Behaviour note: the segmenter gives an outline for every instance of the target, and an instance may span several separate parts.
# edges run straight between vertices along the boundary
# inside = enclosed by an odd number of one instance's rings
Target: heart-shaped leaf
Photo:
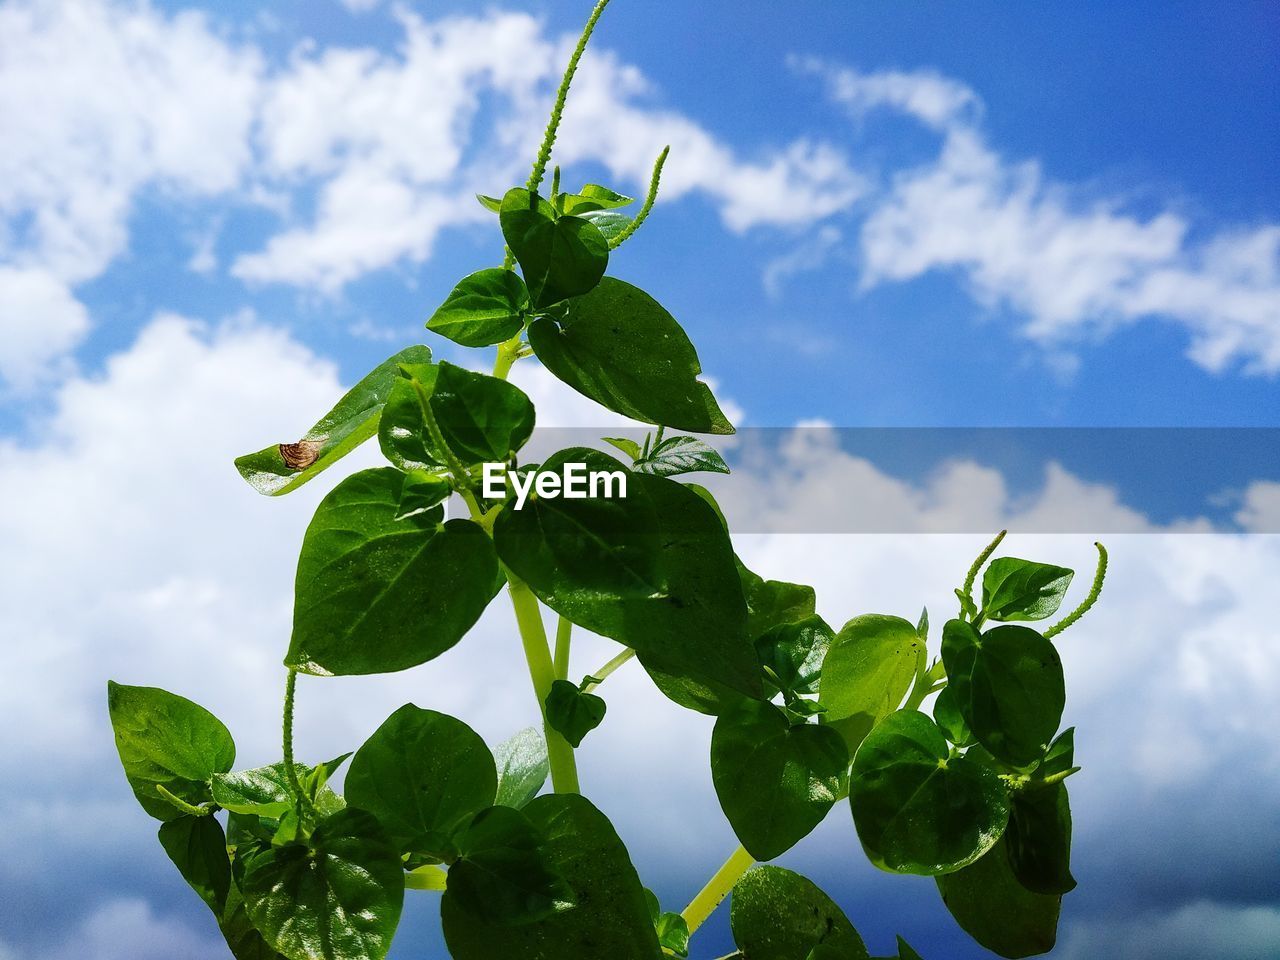
[[[977,741],[999,759],[1015,766],[1024,767],[1040,759],[1060,724],[1065,702],[1065,682],[1060,658],[1053,644],[1032,628],[1013,625],[1000,626],[979,635],[970,623],[953,619],[944,626],[941,655],[958,708]]]
[[[883,719],[863,741],[855,756],[850,784],[850,801],[857,832],[869,860],[890,872],[936,875],[956,871],[981,857],[1003,833],[1010,815],[1007,790],[994,770],[968,757],[951,757],[945,736],[929,718],[914,710],[902,710]]]
[[[780,691],[789,698],[817,693],[824,660],[835,635],[825,621],[814,615],[800,620],[775,626],[756,639],[755,646],[760,662],[768,671],[765,684],[766,692],[772,694]]]
[[[209,781],[216,774],[230,770],[235,760],[235,745],[227,728],[209,711],[187,699],[157,688],[130,686],[108,682],[108,708],[117,749],[128,780],[138,801],[147,813],[159,820],[174,820],[185,814],[161,794],[163,789],[185,803],[196,806],[211,801]]]
[[[1053,615],[1059,608],[1073,577],[1073,571],[1065,568],[1008,557],[994,559],[983,575],[983,596],[982,611],[987,619],[998,621],[1038,621]]]
[[[846,623],[830,646],[822,666],[819,699],[828,709],[822,720],[840,732],[853,752],[877,722],[897,709],[914,680],[924,649],[915,626],[901,617],[871,614],[857,617]]]
[[[393,713],[354,755],[345,785],[348,803],[374,814],[401,851],[441,856],[451,853],[454,834],[478,813],[494,804],[497,786],[495,763],[483,739],[464,723],[448,715],[406,704]]]
[[[524,312],[529,304],[529,293],[520,277],[512,271],[497,268],[478,271],[461,280],[427,322],[427,328],[463,346],[481,347],[504,342],[519,333],[524,324]]]
[[[733,888],[730,920],[734,939],[744,958],[755,960],[807,960],[815,949],[822,949],[817,955],[825,960],[866,960],[868,953],[860,936],[839,907],[820,889],[805,877],[780,867],[762,866],[746,873]]]
[[[712,778],[720,803],[739,840],[756,861],[772,860],[809,834],[846,790],[849,756],[842,737],[830,728],[804,723],[793,725],[784,712],[772,704],[745,700],[740,707],[719,717],[714,728],[711,747]]]
[[[581,691],[577,685],[567,680],[555,680],[545,702],[545,713],[548,724],[563,736],[575,748],[579,747],[585,736],[602,722],[606,712],[606,704],[602,697]]]
[[[325,676],[381,673],[406,669],[436,657],[457,643],[470,629],[501,586],[500,571],[490,538],[476,523],[456,519],[441,525],[441,507],[397,520],[406,475],[389,467],[358,472],[342,482],[321,502],[303,540],[296,579],[294,629],[285,664],[302,672]]]
[[[590,222],[577,216],[559,215],[548,201],[522,188],[513,188],[503,198],[499,216],[506,242],[519,263],[534,307],[546,307],[568,298],[586,294],[599,283],[608,265],[609,253],[608,242],[597,227]]]

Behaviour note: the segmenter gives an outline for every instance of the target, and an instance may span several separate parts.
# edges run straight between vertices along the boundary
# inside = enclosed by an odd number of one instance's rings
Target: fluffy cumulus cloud
[[[1125,201],[1048,177],[1036,160],[1012,161],[989,143],[980,124],[980,99],[967,86],[929,71],[867,74],[805,60],[801,66],[824,77],[831,97],[860,118],[879,108],[911,116],[941,135],[937,158],[915,168],[887,172],[888,184],[870,202],[860,232],[863,287],[911,280],[932,271],[951,271],[963,278],[983,305],[1007,307],[1026,320],[1021,330],[1030,338],[1055,349],[1102,335],[1117,326],[1152,318],[1175,323],[1188,333],[1192,360],[1215,373],[1237,363],[1250,373],[1280,374],[1280,224],[1204,231],[1172,209],[1146,217],[1126,211]]]

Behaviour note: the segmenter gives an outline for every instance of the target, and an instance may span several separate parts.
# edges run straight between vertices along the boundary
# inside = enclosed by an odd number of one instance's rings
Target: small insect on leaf
[[[291,469],[297,471],[304,470],[316,462],[324,443],[324,438],[304,440],[287,444],[283,443],[278,445],[279,452],[286,465]]]

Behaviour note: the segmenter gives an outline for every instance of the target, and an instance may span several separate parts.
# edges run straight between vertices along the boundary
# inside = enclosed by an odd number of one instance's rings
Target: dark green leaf
[[[686,436],[677,436],[665,439],[651,450],[648,456],[637,460],[633,468],[638,472],[667,477],[697,472],[730,473],[730,469],[716,450],[700,439]]]
[[[948,740],[960,747],[971,746],[975,741],[973,735],[961,713],[952,688],[948,685],[940,691],[934,704],[933,713],[934,719],[946,736]]]
[[[760,861],[773,860],[811,832],[819,824],[846,789],[849,755],[840,735],[829,728],[811,724],[793,725],[781,709],[771,704],[748,700],[716,720],[711,745],[712,778],[720,803],[737,836],[752,857]]]
[[[766,693],[772,695],[780,691],[789,697],[817,693],[824,659],[836,635],[819,616],[810,616],[800,620],[775,626],[756,639],[755,646],[761,664],[771,672],[773,676],[765,681]]]
[[[1045,787],[1033,787],[1019,791],[1013,795],[1010,822],[1006,836],[1011,867],[1020,884],[1036,894],[1061,895],[1069,892],[1077,886],[1070,869],[1072,822],[1067,788],[1064,782]]]
[[[218,805],[234,813],[277,819],[294,807],[295,803],[284,761],[264,767],[215,775],[212,779],[212,797]],[[311,799],[322,815],[332,814],[343,807],[342,799],[320,782]],[[306,782],[320,769],[296,763],[295,771],[301,781]]]
[[[346,797],[351,804],[375,815],[401,851],[442,855],[449,852],[453,833],[493,803],[498,782],[494,760],[483,740],[463,722],[447,715],[406,704],[394,712],[356,753],[346,779]]]
[[[500,211],[500,220],[506,242],[519,263],[534,306],[545,307],[565,299],[586,294],[599,283],[607,267],[609,256],[608,242],[597,227],[585,219],[574,216],[559,216],[550,203],[522,188],[513,188],[504,196]]]
[[[748,608],[748,635],[754,640],[780,624],[797,622],[814,615],[816,607],[816,597],[812,587],[779,581],[763,579],[738,562],[738,569]]]
[[[1006,843],[1003,839],[982,858],[959,872],[936,878],[939,890],[948,909],[962,928],[982,946],[1004,957],[1019,958],[1042,954],[1053,950],[1062,897],[1034,893],[1025,889],[1016,879],[1010,865]]]
[[[673,480],[628,473],[626,499],[538,500],[519,510],[504,510],[495,524],[495,543],[504,563],[554,611],[589,630],[636,649],[646,669],[675,678],[663,691],[681,703],[696,696],[684,683],[721,686],[751,697],[761,696],[759,663],[745,635],[746,612],[727,534],[712,510],[701,498]],[[555,470],[564,462],[583,462],[591,469],[623,470],[621,463],[597,451],[580,448],[560,452],[542,467]]]
[[[675,319],[643,290],[613,278],[605,278],[592,292],[571,301],[567,318],[561,324],[544,316],[529,327],[529,341],[540,360],[558,379],[608,408],[636,420],[699,433],[730,434],[734,432],[705,383],[698,379],[701,369],[695,349]]]
[[[819,956],[842,960],[866,960],[868,954],[861,938],[840,908],[812,882],[796,873],[779,867],[763,866],[747,872],[733,888],[730,919],[735,942],[746,960],[803,960],[816,947],[826,948]]]
[[[1038,768],[1039,774],[1044,777],[1066,772],[1074,766],[1074,726],[1060,733],[1050,745],[1043,760]]]
[[[858,834],[869,860],[883,869],[898,873],[937,874],[952,872],[978,859],[994,844],[1005,828],[1009,814],[1007,791],[996,772],[968,757],[951,757],[945,738],[935,724],[920,712],[903,710],[884,718],[866,738],[855,756],[850,784],[850,801]]]
[[[1040,759],[1060,723],[1065,703],[1065,687],[1061,660],[1053,644],[1031,628],[1011,625],[997,627],[980,635],[969,623],[952,619],[943,630],[942,657],[957,706],[976,739],[997,758],[1015,766],[1025,766]]]
[[[819,699],[828,709],[823,721],[841,732],[853,753],[878,720],[896,711],[911,686],[924,653],[924,646],[914,625],[900,617],[873,614],[856,617],[845,624],[831,645],[822,666]]]
[[[564,794],[537,797],[523,811],[544,836],[542,851],[548,865],[565,879],[576,895],[576,907],[535,922],[516,926],[503,926],[481,920],[458,903],[451,890],[444,893],[441,910],[446,941],[453,960],[569,960],[574,957],[606,960],[661,960],[661,953],[640,882],[622,843],[606,817],[582,796]]]
[[[395,465],[406,470],[438,470],[448,463],[446,451],[440,449],[440,440],[458,460],[467,465],[485,462],[505,462],[530,439],[536,418],[532,403],[520,389],[504,380],[463,369],[445,361],[438,364],[404,367],[404,375],[391,390],[379,430],[379,442],[385,456]],[[438,429],[439,438],[424,414],[425,401]]]
[[[364,471],[347,478],[322,501],[304,537],[296,578],[294,628],[286,665],[303,672],[324,676],[380,673],[405,669],[427,661],[449,649],[472,627],[500,587],[500,572],[491,541],[482,528],[466,520],[452,520],[440,527],[440,507],[397,521],[406,476],[391,467]]]
[[[574,894],[564,879],[548,862],[543,850],[545,839],[541,831],[520,811],[506,806],[495,806],[478,814],[458,839],[460,858],[448,871],[447,890],[452,900],[475,917],[504,925],[528,924],[573,907]]]
[[[415,346],[402,351],[382,363],[357,384],[319,421],[298,442],[275,445],[237,459],[235,465],[244,479],[260,493],[273,496],[283,495],[297,489],[377,433],[380,415],[393,385],[400,377],[399,372],[401,364],[425,364],[431,360],[431,351],[426,346]]]
[[[543,731],[531,727],[520,731],[494,749],[498,780],[496,797],[494,803],[519,809],[523,807],[538,794],[550,774],[546,743]]]
[[[495,268],[475,272],[461,281],[427,322],[427,328],[463,346],[481,347],[504,342],[520,332],[524,322],[524,312],[529,302],[529,294],[522,280],[513,271]]]
[[[260,846],[244,853],[241,886],[249,918],[268,943],[290,960],[382,960],[388,952],[401,913],[404,890],[404,874],[399,852],[371,814],[348,808],[321,821],[307,843],[280,847]]]
[[[395,520],[402,520],[425,513],[447,500],[452,492],[451,484],[443,477],[424,470],[412,470],[407,473],[403,484]]]
[[[983,575],[983,595],[982,610],[987,619],[999,621],[1038,621],[1053,615],[1058,609],[1073,577],[1073,571],[1065,568],[1008,557],[994,559]]]
[[[212,816],[184,816],[162,824],[159,830],[159,840],[166,853],[188,883],[219,918],[225,906],[231,882],[231,870],[225,835],[221,826]]]
[[[556,680],[547,696],[545,704],[547,722],[575,748],[579,747],[586,734],[600,725],[606,713],[606,703],[601,697],[581,691],[577,685],[567,680]]]
[[[125,773],[137,799],[147,813],[159,820],[174,820],[184,814],[159,793],[162,787],[186,803],[197,806],[211,800],[209,781],[214,774],[229,771],[234,762],[235,746],[229,731],[213,714],[189,700],[157,688],[129,686],[108,682],[108,706],[116,745]]]

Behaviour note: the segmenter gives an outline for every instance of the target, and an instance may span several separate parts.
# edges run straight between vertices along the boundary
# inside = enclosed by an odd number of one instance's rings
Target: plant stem
[[[558,620],[554,660],[554,672],[556,679],[568,679],[569,666],[573,623],[562,615]]]
[[[511,571],[507,570],[509,592],[515,613],[530,675],[543,717],[553,787],[556,793],[580,793],[580,787],[573,749],[559,732],[546,723],[545,702],[556,677],[550,650],[537,599],[530,589]]]
[[[683,911],[682,916],[688,925],[690,934],[694,933],[714,912],[744,873],[754,865],[755,859],[740,845]]]
[[[972,599],[972,591],[977,575],[983,566],[1007,534],[1008,530],[1002,530],[996,536],[984,549],[975,560],[968,571],[963,588],[963,593]],[[977,606],[976,601],[973,602]]]
[[[282,749],[285,770],[289,785],[300,810],[310,815],[316,814],[314,807],[302,788],[296,769],[294,758],[293,739],[294,716],[296,692],[297,672],[290,667],[287,677],[284,702],[282,732]]]
[[[156,784],[156,791],[161,797],[177,809],[187,815],[200,817],[209,816],[219,808],[214,804],[194,805],[178,797],[161,784]]]
[[[527,188],[530,193],[536,192],[545,174],[546,168],[551,156],[572,81],[596,25],[610,0],[598,0],[586,24],[563,75],[542,144],[535,160]]]
[[[663,150],[655,163],[646,197],[641,209],[631,223],[608,243],[611,250],[619,247],[629,239],[644,223],[651,211],[656,201],[660,185],[662,171],[670,151],[670,146],[666,146]]]
[[[1099,542],[1094,542],[1099,554],[1098,562],[1090,592],[1083,602],[1070,614],[1061,621],[1047,629],[1042,636],[1046,638],[1051,638],[1065,630],[1079,620],[1096,602],[1100,596],[1106,576],[1108,565],[1108,555],[1104,546]]]
[[[588,675],[593,678],[593,682],[584,687],[583,692],[593,692],[609,676],[618,669],[636,656],[636,650],[627,647],[598,670]]]

